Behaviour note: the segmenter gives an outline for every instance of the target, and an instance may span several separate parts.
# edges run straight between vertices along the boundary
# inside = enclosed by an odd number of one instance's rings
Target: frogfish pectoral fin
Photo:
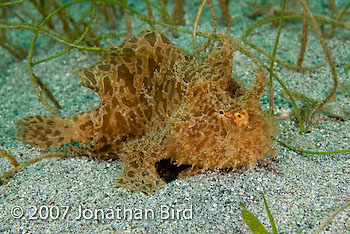
[[[144,151],[134,152],[128,155],[125,159],[125,164],[124,173],[116,179],[116,188],[121,187],[125,188],[133,192],[141,192],[150,195],[154,193],[160,189],[165,186],[165,183],[158,173],[155,164],[159,159],[155,153],[151,151]]]

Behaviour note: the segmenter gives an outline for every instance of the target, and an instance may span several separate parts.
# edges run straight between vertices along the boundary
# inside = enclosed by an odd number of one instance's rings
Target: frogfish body
[[[101,99],[99,106],[91,111],[72,117],[28,116],[18,122],[17,140],[44,149],[52,149],[71,142],[79,142],[83,144],[82,151],[87,151],[96,158],[120,157],[125,162],[124,173],[116,179],[116,187],[123,187],[133,191],[151,194],[166,184],[158,169],[160,160],[168,160],[176,166],[187,165],[187,169],[181,171],[177,178],[187,177],[209,170],[224,168],[235,168],[246,165],[252,166],[270,151],[273,127],[268,117],[262,112],[259,100],[265,86],[266,78],[262,72],[256,71],[256,79],[249,89],[231,77],[234,51],[233,45],[228,36],[223,36],[220,44],[204,59],[187,56],[164,36],[158,32],[146,31],[136,37],[126,40],[117,48],[112,48],[102,61],[88,68],[76,72],[82,85],[98,93]]]

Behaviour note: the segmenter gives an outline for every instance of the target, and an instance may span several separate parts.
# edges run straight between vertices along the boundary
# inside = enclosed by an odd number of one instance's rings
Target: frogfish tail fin
[[[42,149],[52,149],[65,144],[76,141],[75,139],[74,124],[73,118],[64,118],[53,116],[40,116],[29,116],[22,119],[17,122],[18,129],[16,138],[20,141],[25,144],[29,144],[38,147]]]

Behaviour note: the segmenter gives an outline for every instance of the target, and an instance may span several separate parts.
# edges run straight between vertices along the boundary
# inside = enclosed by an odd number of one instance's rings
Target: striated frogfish
[[[175,168],[181,168],[174,178],[183,178],[212,170],[245,166],[254,166],[256,162],[271,151],[271,137],[274,133],[274,128],[269,116],[262,111],[259,100],[266,85],[266,78],[263,72],[257,69],[255,73],[255,80],[249,87],[245,87],[239,80],[232,78],[234,46],[229,36],[222,36],[220,41],[206,57],[189,56],[173,44],[170,40],[160,33],[151,31],[146,31],[135,37],[123,41],[120,46],[110,49],[101,61],[94,65],[76,72],[82,85],[98,93],[100,97],[99,105],[90,111],[73,117],[39,116],[28,116],[18,122],[17,139],[24,143],[48,150],[73,142],[79,142],[81,151],[99,159],[120,158],[124,163],[124,173],[116,178],[116,187],[122,187],[138,193],[152,194],[163,187],[166,183],[165,175]],[[161,167],[165,159],[174,167]]]

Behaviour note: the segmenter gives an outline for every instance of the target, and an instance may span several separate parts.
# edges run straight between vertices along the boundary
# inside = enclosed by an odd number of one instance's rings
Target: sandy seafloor
[[[239,173],[230,172],[226,173],[212,172],[182,180],[175,180],[150,197],[125,190],[113,188],[116,175],[122,172],[121,162],[91,161],[86,158],[63,159],[48,159],[27,167],[18,173],[5,185],[0,187],[0,233],[250,233],[241,216],[241,208],[238,202],[243,202],[260,220],[271,231],[261,195],[264,192],[280,233],[313,233],[330,213],[350,199],[350,160],[349,153],[317,156],[299,154],[276,145],[276,159],[267,161],[268,167],[259,167]],[[16,61],[5,51],[1,48],[0,83],[0,149],[5,149],[16,155],[20,163],[44,153],[37,148],[15,141],[16,121],[28,115],[49,115],[48,111],[38,101],[30,83],[25,61]],[[99,55],[72,50],[70,53],[34,67],[35,74],[41,77],[49,86],[62,107],[62,116],[71,116],[97,105],[99,99],[97,95],[82,86],[72,74],[74,70],[91,65],[98,60]],[[350,148],[350,121],[338,122],[330,120],[320,120],[310,133],[301,136],[296,122],[292,119],[285,121],[279,121],[280,129],[279,138],[296,147],[317,151],[324,151]],[[329,67],[325,66],[315,71],[301,73],[276,65],[275,71],[290,89],[299,91],[314,99],[321,99],[331,90],[332,78]],[[340,83],[350,79],[345,73],[346,64],[350,64],[350,32],[338,28],[333,38],[327,41],[335,63]],[[282,60],[295,62],[299,52],[301,28],[300,21],[285,21],[277,54]],[[253,10],[248,3],[241,0],[239,4],[230,4],[230,11],[235,21],[230,33],[239,39],[243,33],[254,21],[244,15]],[[236,52],[234,59],[234,68],[233,77],[239,77],[246,85],[254,79],[252,71],[253,63],[243,54]],[[269,24],[254,31],[249,39],[271,51],[277,30]],[[348,209],[341,212],[321,233],[350,233],[350,214]],[[121,208],[121,218],[76,219],[79,207],[92,211],[99,208],[106,212],[110,209]],[[319,42],[313,31],[309,36],[309,41],[305,64],[309,65],[318,64],[325,59]],[[62,50],[62,46],[40,35],[36,44],[36,58],[43,58]],[[47,208],[58,207],[62,213],[65,206],[71,207],[66,218],[44,218],[34,219],[29,218],[36,208],[43,211]],[[175,210],[192,208],[192,215],[189,219],[160,217],[160,210],[163,205]],[[155,217],[126,219],[123,215],[124,209],[152,209],[155,213]],[[330,105],[337,113],[350,108],[350,95],[337,92],[337,100]],[[191,26],[200,2],[187,1],[185,8],[187,28],[191,30]],[[280,96],[281,88],[275,81],[275,92],[276,112],[280,114],[282,109],[293,108]],[[33,34],[26,31],[8,34],[11,38],[26,46],[30,43]],[[178,38],[168,37],[178,45],[191,50],[192,42],[191,35],[180,33]],[[317,1],[310,1],[311,10],[320,13],[327,14],[327,1],[323,0],[317,7]],[[210,12],[206,9],[200,24],[201,30],[211,31]],[[133,33],[150,28],[132,15]],[[10,214],[17,205],[25,212],[22,218],[16,219]],[[11,166],[7,159],[0,158],[0,171],[10,170]],[[145,4],[135,4],[135,0],[128,3],[142,12]],[[268,107],[267,91],[261,100],[264,109]],[[125,31],[125,24],[120,23],[118,31]],[[346,1],[336,1],[339,7],[345,6]],[[79,13],[80,5],[72,8],[72,12]],[[223,31],[224,26],[219,22],[219,31]],[[162,28],[166,35],[170,35],[168,29]],[[218,3],[213,5],[219,13]]]

